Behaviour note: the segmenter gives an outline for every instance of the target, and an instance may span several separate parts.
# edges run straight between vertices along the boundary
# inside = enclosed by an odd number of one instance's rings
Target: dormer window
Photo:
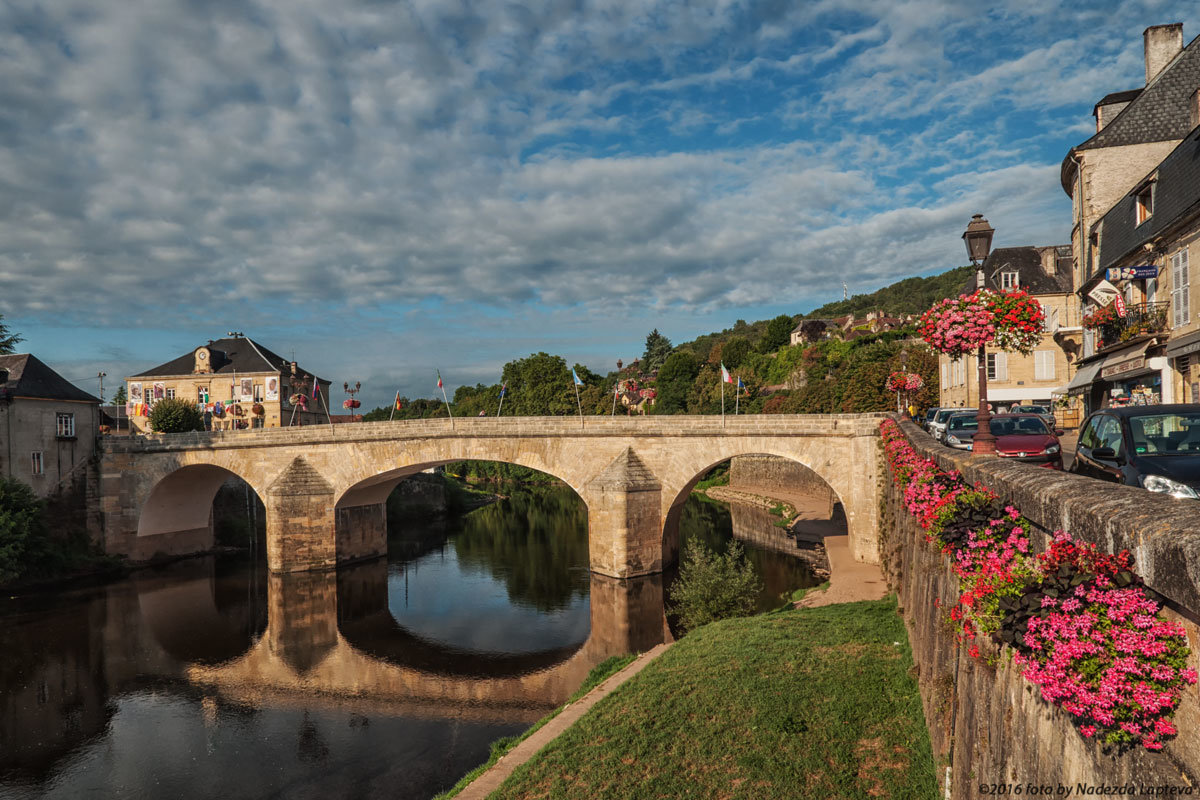
[[[1139,225],[1143,223],[1152,216],[1154,203],[1154,181],[1149,181],[1136,190],[1134,194],[1135,204],[1136,223]]]
[[[1019,273],[1015,271],[1005,271],[1000,274],[1001,284],[1001,288],[1006,291],[1010,291],[1019,287]]]

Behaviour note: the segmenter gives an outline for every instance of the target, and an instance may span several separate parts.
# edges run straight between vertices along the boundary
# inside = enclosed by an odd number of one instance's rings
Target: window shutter
[[[1002,351],[997,353],[996,372],[998,381],[1008,381],[1007,370],[1007,353]]]
[[[1186,325],[1190,319],[1190,290],[1189,267],[1189,252],[1186,248],[1181,251],[1180,256],[1181,300],[1180,304],[1181,310],[1181,325]]]
[[[940,366],[941,387],[944,387],[948,385],[948,370],[949,362],[943,360]]]

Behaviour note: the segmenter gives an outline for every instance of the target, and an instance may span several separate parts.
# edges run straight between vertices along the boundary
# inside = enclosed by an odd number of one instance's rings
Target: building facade
[[[27,484],[41,497],[48,497],[76,480],[82,480],[96,448],[100,400],[76,387],[31,354],[0,355],[0,474]]]
[[[199,404],[204,414],[206,428],[213,430],[228,430],[315,424],[328,421],[330,382],[319,378],[247,337],[238,335],[209,342],[164,364],[125,379],[128,401],[126,409],[134,432],[149,432],[149,413],[156,401],[166,398],[180,398]],[[296,404],[290,399],[298,395]],[[318,387],[314,398],[313,385]]]
[[[1079,350],[1081,333],[1078,316],[1078,306],[1072,291],[1072,260],[1069,246],[1031,247],[996,248],[982,266],[985,287],[1000,290],[1024,289],[1041,304],[1045,317],[1041,341],[1030,356],[991,350],[987,354],[987,394],[991,405],[1003,410],[1018,404],[1049,404],[1065,395]],[[972,354],[954,360],[944,354],[939,357],[941,407],[978,407],[978,357]],[[966,295],[976,290],[976,280],[961,290]]]

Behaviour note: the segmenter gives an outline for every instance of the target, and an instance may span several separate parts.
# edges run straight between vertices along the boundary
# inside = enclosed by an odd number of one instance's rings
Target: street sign
[[[1153,265],[1137,265],[1128,267],[1110,269],[1106,270],[1106,277],[1108,281],[1143,279],[1150,279],[1157,278],[1158,274],[1158,267]]]
[[[1106,280],[1101,280],[1095,287],[1088,292],[1088,297],[1100,306],[1107,306],[1120,294],[1119,290]]]

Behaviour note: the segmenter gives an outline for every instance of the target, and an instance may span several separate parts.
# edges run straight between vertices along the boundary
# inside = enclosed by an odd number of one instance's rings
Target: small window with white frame
[[[1154,181],[1149,181],[1137,189],[1134,193],[1136,221],[1138,225],[1142,224],[1152,216],[1154,205]]]
[[[987,379],[1002,382],[1007,380],[1007,373],[1006,354],[1002,352],[987,354]]]
[[[1010,291],[1019,287],[1019,273],[1015,271],[1005,271],[1000,274],[1001,282],[1001,288],[1006,291]]]
[[[166,388],[166,398],[172,399],[176,399],[176,392],[175,388]]]
[[[73,413],[56,413],[56,434],[58,438],[75,438],[75,418]]]
[[[31,474],[36,475],[40,475],[44,474],[43,451],[32,451],[31,456]]]

